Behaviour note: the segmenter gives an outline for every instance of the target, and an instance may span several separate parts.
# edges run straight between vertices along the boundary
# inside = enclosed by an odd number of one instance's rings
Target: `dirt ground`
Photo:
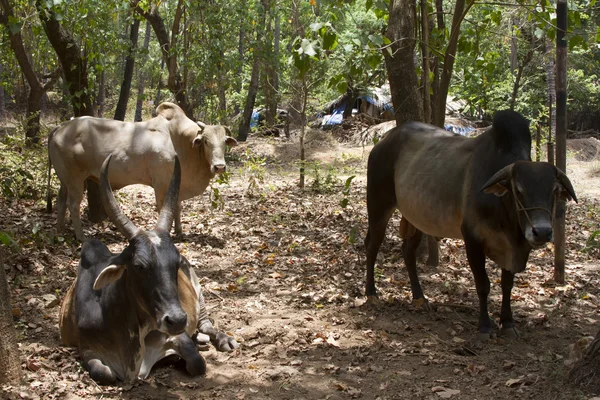
[[[235,149],[231,160],[231,183],[218,186],[223,209],[212,209],[208,191],[204,196],[185,202],[183,212],[184,235],[176,245],[195,267],[216,325],[235,336],[242,346],[233,353],[203,352],[209,368],[205,377],[190,378],[180,364],[156,366],[148,379],[129,384],[98,387],[80,366],[77,350],[61,347],[57,320],[60,301],[75,277],[80,247],[71,238],[70,226],[62,241],[55,236],[55,215],[46,214],[40,202],[2,202],[0,229],[30,239],[21,242],[21,251],[9,254],[5,268],[9,279],[24,375],[24,386],[0,388],[1,398],[130,399],[446,399],[587,399],[593,397],[569,383],[570,345],[600,329],[600,252],[589,237],[600,228],[599,177],[600,159],[578,160],[570,153],[568,172],[581,202],[567,205],[567,283],[559,286],[552,281],[552,246],[532,252],[527,270],[516,277],[512,303],[521,338],[510,342],[500,338],[484,343],[477,341],[477,295],[461,241],[442,239],[439,268],[420,266],[420,282],[435,311],[426,312],[411,304],[410,284],[401,257],[398,214],[391,220],[376,269],[379,300],[371,302],[364,297],[365,258],[362,244],[366,230],[365,182],[366,160],[370,147],[346,147],[333,142],[308,148],[309,159],[318,161],[322,168],[315,184],[315,163],[310,164],[306,190],[297,189],[297,145],[273,139],[253,139]],[[144,186],[130,186],[116,196],[137,226],[151,227],[155,220],[152,191]],[[109,222],[93,226],[83,221],[86,235],[99,237],[115,251],[124,248],[124,240]],[[499,268],[488,265],[491,283],[490,310],[497,320],[500,307]],[[356,174],[347,195],[343,193],[345,178]],[[339,204],[345,197],[349,200],[345,209]]]

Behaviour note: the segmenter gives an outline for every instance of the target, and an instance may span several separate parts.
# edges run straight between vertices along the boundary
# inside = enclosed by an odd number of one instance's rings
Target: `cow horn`
[[[180,163],[176,155],[174,170],[172,178],[160,212],[160,215],[156,227],[160,229],[163,229],[169,232],[174,218],[174,212],[178,206],[179,196],[179,191],[181,179],[181,170]]]
[[[200,130],[204,130],[206,126],[206,124],[204,124],[204,123],[200,121],[196,121],[196,124],[202,129]]]
[[[569,179],[564,172],[563,172],[558,168],[556,168],[557,172],[557,178],[559,182],[563,187],[571,199],[572,199],[577,203],[579,202],[578,201],[573,188],[572,184]]]
[[[512,175],[513,164],[511,164],[498,171],[484,184],[480,190],[486,193],[491,193],[495,194],[499,196],[505,194],[508,189],[506,182],[510,180]]]
[[[112,156],[112,152],[105,160],[101,168],[100,175],[100,195],[102,203],[110,219],[116,226],[119,231],[129,240],[130,240],[137,234],[139,230],[123,213],[113,194],[108,178],[108,169]]]

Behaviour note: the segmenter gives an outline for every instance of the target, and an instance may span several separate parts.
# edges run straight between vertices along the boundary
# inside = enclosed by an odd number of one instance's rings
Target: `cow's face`
[[[556,201],[559,197],[577,200],[571,183],[565,174],[550,163],[523,161],[519,161],[504,168],[494,175],[482,189],[486,192],[502,196],[508,193],[512,195],[520,227],[526,239],[534,249],[553,240],[553,220]]]
[[[193,146],[198,147],[203,154],[204,157],[210,165],[210,170],[211,174],[218,174],[226,172],[226,165],[225,158],[226,146],[232,147],[237,146],[237,142],[233,137],[229,136],[232,133],[228,127],[219,125],[201,125],[196,137],[193,141]]]
[[[187,315],[182,308],[178,295],[177,280],[177,274],[182,258],[167,232],[163,230],[156,230],[147,232],[141,232],[132,239],[128,247],[119,255],[114,258],[111,264],[100,273],[94,284],[94,289],[98,290],[110,283],[114,282],[126,275],[127,279],[126,288],[135,303],[138,314],[148,316],[147,322],[149,329],[157,329],[170,335],[177,335],[184,331],[187,321]]]

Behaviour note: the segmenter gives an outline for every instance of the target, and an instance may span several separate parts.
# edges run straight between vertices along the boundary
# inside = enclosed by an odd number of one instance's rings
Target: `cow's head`
[[[521,229],[526,239],[532,247],[537,248],[545,243],[553,240],[553,221],[556,201],[559,196],[565,199],[577,200],[572,184],[566,175],[552,164],[542,162],[518,161],[503,168],[488,180],[481,190],[487,193],[492,193],[498,196],[503,196],[509,192],[514,199],[514,204]]]
[[[123,213],[113,195],[107,175],[112,154],[104,161],[100,175],[100,191],[101,199],[110,219],[130,242],[123,252],[113,257],[108,266],[101,271],[93,285],[94,290],[98,290],[120,279],[127,279],[126,286],[129,293],[135,300],[137,316],[145,316],[150,328],[159,330],[171,335],[176,335],[184,332],[187,321],[187,315],[182,308],[178,295],[177,278],[179,266],[184,260],[175,246],[169,234],[177,201],[181,176],[180,162],[176,156],[174,173],[155,228],[149,232],[138,228]]]
[[[231,136],[231,131],[229,127],[220,125],[206,125],[200,122],[197,122],[199,129],[195,138],[193,139],[192,146],[197,147],[202,154],[204,158],[210,165],[211,174],[218,174],[226,172],[225,154],[226,146],[232,147],[237,146],[238,142]]]

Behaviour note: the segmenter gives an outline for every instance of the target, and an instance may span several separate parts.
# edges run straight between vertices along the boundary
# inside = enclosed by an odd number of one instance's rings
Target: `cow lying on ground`
[[[147,377],[153,365],[162,358],[175,354],[183,358],[190,375],[203,375],[207,364],[199,354],[193,336],[198,328],[196,341],[203,342],[211,341],[219,351],[229,351],[239,346],[233,338],[215,329],[208,317],[198,279],[187,260],[177,250],[169,234],[177,201],[181,170],[176,156],[173,177],[164,201],[156,227],[151,231],[141,231],[122,213],[108,182],[107,172],[111,158],[110,154],[102,166],[100,174],[101,199],[109,217],[130,242],[120,254],[111,253],[103,243],[94,238],[83,243],[77,278],[66,294],[59,315],[61,338],[65,345],[79,348],[83,364],[93,379],[101,384],[111,384],[117,379],[124,381]]]
[[[486,255],[502,268],[501,284],[503,296],[501,314],[502,333],[512,337],[518,335],[513,322],[510,300],[514,274],[524,270],[531,250],[553,240],[552,228],[555,203],[558,197],[577,200],[571,183],[565,174],[551,164],[531,161],[531,140],[528,121],[514,111],[501,111],[496,114],[491,128],[477,138],[471,139],[452,134],[432,126],[414,122],[395,128],[373,148],[368,161],[367,184],[368,232],[365,241],[367,264],[366,295],[375,295],[374,266],[388,221],[396,208],[402,213],[400,235],[404,238],[403,253],[411,284],[413,299],[426,302],[417,275],[415,251],[423,233],[438,237],[464,239],[468,260],[473,273],[480,305],[479,330],[481,338],[490,338],[492,326],[487,307],[490,284],[485,268]]]
[[[52,164],[61,183],[57,204],[57,221],[59,229],[63,229],[67,205],[69,210],[77,239],[84,240],[80,217],[80,204],[83,198],[84,184],[87,178],[98,178],[101,165],[107,156],[112,153],[114,159],[110,170],[112,186],[115,190],[131,184],[144,184],[154,187],[157,207],[161,208],[173,170],[173,160],[178,154],[182,167],[182,179],[178,202],[202,194],[215,174],[226,172],[225,154],[226,146],[234,147],[238,142],[230,136],[230,129],[224,126],[199,124],[188,118],[180,107],[172,103],[164,102],[157,107],[157,117],[143,122],[125,122],[100,118],[80,117],[64,123],[51,132],[48,143],[49,160],[48,211],[51,211],[50,182],[50,168]],[[175,230],[177,234],[182,234],[179,202],[175,214]]]

